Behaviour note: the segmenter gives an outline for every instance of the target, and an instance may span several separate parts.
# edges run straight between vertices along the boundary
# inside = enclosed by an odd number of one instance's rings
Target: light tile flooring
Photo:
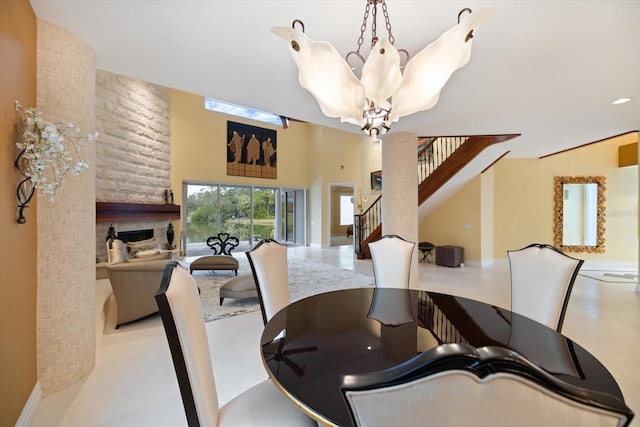
[[[86,379],[60,392],[44,397],[35,416],[32,426],[107,426],[111,427],[182,426],[186,424],[176,379],[160,318],[156,316],[117,329],[107,326],[98,338],[98,345],[95,368]],[[591,352],[607,366],[620,385],[628,405],[640,418],[640,292],[635,291],[636,284],[607,283],[578,276],[567,311],[563,333]],[[249,387],[267,378],[260,359],[258,343],[262,327],[260,312],[247,314],[207,323],[208,332],[220,404],[224,403]],[[509,272],[506,260],[484,268],[474,267],[448,268],[425,263],[419,263],[419,288],[469,297],[508,308],[510,304]],[[307,247],[290,248],[289,256],[304,257],[372,276],[371,260],[354,260],[352,246],[337,246],[326,249]],[[100,289],[108,289],[108,281],[97,282]]]

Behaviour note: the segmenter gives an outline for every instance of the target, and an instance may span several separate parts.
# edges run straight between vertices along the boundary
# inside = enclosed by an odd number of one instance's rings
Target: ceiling
[[[470,63],[454,74],[442,91],[439,103],[430,110],[402,118],[393,125],[392,131],[411,131],[421,136],[445,135],[520,133],[521,137],[501,145],[501,151],[510,150],[509,157],[538,157],[640,128],[640,1],[422,1],[388,0],[388,9],[396,47],[406,49],[414,55],[456,23],[458,12],[467,6],[473,9],[494,8],[498,14],[476,31]],[[366,0],[230,1],[206,1],[30,0],[36,16],[67,29],[88,43],[95,51],[97,68],[197,94],[359,134],[359,128],[324,116],[314,98],[298,84],[297,69],[289,53],[287,44],[269,31],[271,26],[288,26],[295,19],[302,19],[310,39],[330,41],[342,55],[356,48]],[[611,105],[619,97],[632,97],[634,101],[621,105]],[[385,33],[381,15],[378,19],[378,34]],[[363,54],[368,54],[370,41],[365,40]]]

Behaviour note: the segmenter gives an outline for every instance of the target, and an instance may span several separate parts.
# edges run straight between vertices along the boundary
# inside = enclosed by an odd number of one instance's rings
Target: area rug
[[[296,301],[319,293],[343,289],[373,286],[374,281],[373,277],[351,271],[305,259],[288,256],[288,266],[291,302]],[[234,299],[226,298],[221,306],[219,302],[219,288],[235,276],[233,272],[221,271],[194,271],[193,275],[201,291],[201,298],[205,321],[210,321],[260,310],[258,298]],[[240,267],[237,275],[251,274],[251,270],[246,257],[238,257]]]
[[[584,271],[580,271],[579,275],[580,275],[594,279],[604,282],[617,283],[638,283],[638,272],[626,271],[606,271],[586,270]]]

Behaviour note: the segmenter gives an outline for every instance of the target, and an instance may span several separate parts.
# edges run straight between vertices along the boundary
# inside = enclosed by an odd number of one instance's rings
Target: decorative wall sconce
[[[19,134],[15,144],[20,151],[14,163],[22,178],[17,186],[18,212],[16,221],[20,224],[26,223],[24,211],[33,196],[36,188],[47,195],[49,202],[53,201],[64,179],[68,174],[77,175],[89,167],[83,160],[80,151],[82,141],[93,142],[98,136],[98,132],[89,133],[86,137],[77,135],[80,129],[68,121],[51,122],[44,119],[41,110],[33,107],[25,108],[15,100],[15,109],[21,115],[18,127]]]
[[[28,205],[34,194],[35,186],[30,177],[26,173],[26,166],[23,157],[25,150],[23,149],[14,162],[15,167],[24,178],[18,183],[16,193],[19,205],[18,206],[17,223],[22,224],[26,223],[26,218],[24,215],[24,210]]]

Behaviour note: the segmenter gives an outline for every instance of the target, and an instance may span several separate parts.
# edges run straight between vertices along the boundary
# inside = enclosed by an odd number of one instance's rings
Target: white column
[[[400,236],[405,239],[416,243],[411,266],[409,288],[416,288],[418,283],[417,255],[418,233],[418,193],[417,170],[418,165],[417,158],[417,135],[409,132],[399,132],[385,135],[382,144],[382,235],[393,234]]]

